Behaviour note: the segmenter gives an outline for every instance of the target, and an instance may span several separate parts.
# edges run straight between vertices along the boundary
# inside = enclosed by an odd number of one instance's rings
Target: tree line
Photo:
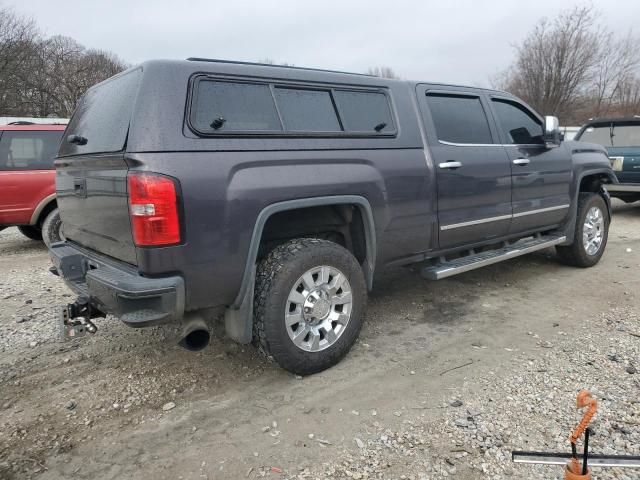
[[[640,113],[640,39],[631,32],[620,34],[605,27],[599,19],[600,15],[591,5],[574,7],[566,10],[552,20],[541,19],[524,40],[515,47],[515,62],[494,80],[495,85],[522,98],[542,114],[557,115],[562,123],[578,125],[593,117],[616,116],[630,116]]]
[[[557,115],[563,124],[580,124],[591,117],[640,115],[640,39],[631,32],[620,34],[605,27],[599,19],[599,13],[591,5],[569,8],[552,19],[540,19],[523,41],[515,45],[515,58],[510,66],[491,80],[494,87],[510,92],[523,99],[540,113]],[[89,87],[127,68],[127,63],[106,50],[88,49],[73,39],[65,36],[44,37],[33,20],[21,16],[9,9],[0,9],[0,116],[69,117],[77,101]],[[390,66],[376,66],[368,69],[367,74],[388,78],[400,78]],[[270,59],[264,59],[263,63],[276,63]]]
[[[70,117],[78,100],[89,87],[125,69],[128,65],[115,55],[107,51],[87,48],[71,38],[59,35],[48,37],[44,37],[34,21],[19,15],[4,7],[0,12],[0,116],[53,117]]]

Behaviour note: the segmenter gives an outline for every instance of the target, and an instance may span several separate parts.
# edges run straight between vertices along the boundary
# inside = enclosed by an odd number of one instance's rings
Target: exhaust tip
[[[183,337],[179,343],[179,345],[187,350],[194,352],[200,351],[207,347],[209,343],[210,339],[210,332],[206,329],[195,329]]]

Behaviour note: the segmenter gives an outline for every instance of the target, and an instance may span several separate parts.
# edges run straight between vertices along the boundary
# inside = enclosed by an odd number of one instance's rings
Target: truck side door
[[[444,249],[473,244],[506,235],[509,229],[512,211],[511,202],[511,170],[509,160],[504,149],[497,140],[497,132],[488,117],[486,101],[481,94],[472,90],[448,86],[446,91],[419,85],[417,92],[423,114],[429,146],[436,167],[439,234],[439,248]]]
[[[537,115],[524,105],[514,99],[491,96],[490,103],[501,137],[509,158],[512,175],[512,185],[513,219],[511,223],[510,233],[520,233],[558,225],[568,216],[571,201],[570,192],[572,173],[571,153],[563,146],[552,148],[546,148],[543,136],[543,122]]]

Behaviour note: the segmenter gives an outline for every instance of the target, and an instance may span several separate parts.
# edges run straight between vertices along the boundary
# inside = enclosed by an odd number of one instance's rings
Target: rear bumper
[[[87,251],[68,242],[62,242],[51,245],[50,253],[53,264],[52,273],[60,276],[71,289],[81,297],[87,298],[91,305],[103,312],[114,315],[130,326],[135,327],[149,326],[177,320],[183,318],[185,305],[184,282],[181,276],[154,278],[143,277],[131,266]]]

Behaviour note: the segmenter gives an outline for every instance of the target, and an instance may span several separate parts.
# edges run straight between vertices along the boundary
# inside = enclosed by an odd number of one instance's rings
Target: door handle
[[[513,164],[520,166],[524,166],[529,164],[530,162],[530,160],[526,158],[519,158],[514,160],[513,159]]]
[[[439,163],[439,168],[444,169],[456,169],[461,167],[462,165],[463,164],[457,161],[446,161],[448,162]]]

